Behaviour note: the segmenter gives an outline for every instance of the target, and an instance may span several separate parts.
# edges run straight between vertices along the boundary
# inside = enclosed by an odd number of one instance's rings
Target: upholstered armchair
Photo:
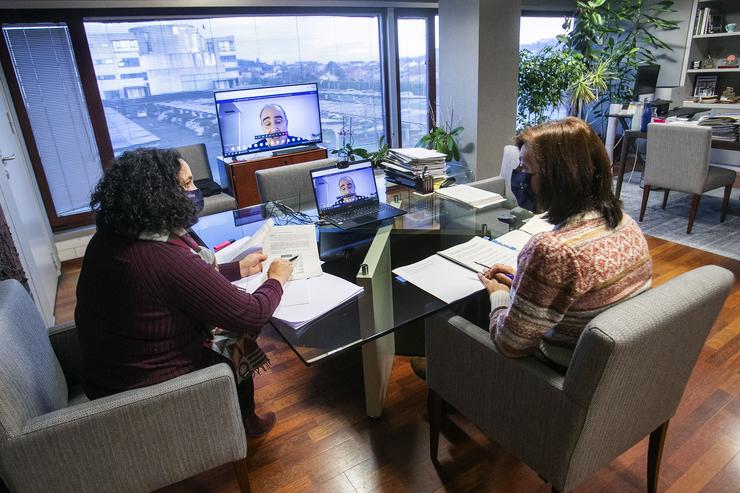
[[[557,491],[569,491],[649,434],[647,491],[656,491],[662,447],[669,421],[676,410],[704,342],[722,307],[734,280],[732,272],[716,266],[705,266],[686,273],[602,312],[590,322],[581,335],[567,373],[563,375],[533,357],[513,359],[503,356],[493,344],[487,330],[446,311],[428,320],[426,328],[427,375],[429,388],[430,448],[432,461],[437,461],[438,440],[445,402],[449,403],[491,438],[533,469]]]
[[[81,358],[74,324],[68,324],[47,330],[29,295],[16,280],[0,281],[0,370],[0,476],[12,492],[148,492],[232,461],[242,491],[250,491],[246,463],[246,440],[232,372],[224,363],[173,379],[163,383],[90,401],[82,393],[80,383]]]
[[[205,144],[200,143],[174,148],[181,154],[183,159],[189,164],[194,180],[209,179],[213,180],[213,175],[210,166],[206,150]],[[204,198],[204,209],[200,212],[199,216],[205,216],[237,208],[237,203],[235,198],[225,192],[221,192]]]
[[[319,168],[333,166],[337,161],[336,157],[318,160],[255,171],[255,177],[261,202],[289,199],[297,199],[299,208],[310,208],[315,206],[315,199],[309,171]]]

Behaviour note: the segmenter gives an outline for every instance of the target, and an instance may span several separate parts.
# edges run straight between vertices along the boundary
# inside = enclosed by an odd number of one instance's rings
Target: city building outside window
[[[427,57],[427,20],[423,18],[402,18],[397,19],[399,66],[401,138],[402,147],[413,147],[428,130],[429,124],[429,89]]]

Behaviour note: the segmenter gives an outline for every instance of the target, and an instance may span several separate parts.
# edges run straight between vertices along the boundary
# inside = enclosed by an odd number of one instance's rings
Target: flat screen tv
[[[317,83],[302,84],[217,91],[214,95],[224,157],[232,157],[254,153],[314,144],[322,142],[322,136]]]

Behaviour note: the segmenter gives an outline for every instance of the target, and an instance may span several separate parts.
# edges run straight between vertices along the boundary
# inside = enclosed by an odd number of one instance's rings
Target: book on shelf
[[[452,303],[484,288],[477,276],[477,273],[481,273],[494,264],[503,264],[515,268],[518,254],[535,233],[552,230],[554,226],[544,221],[541,217],[535,216],[523,227],[505,234],[497,239],[490,240],[476,236],[463,243],[438,252],[421,261],[394,269],[393,273],[447,303]]]

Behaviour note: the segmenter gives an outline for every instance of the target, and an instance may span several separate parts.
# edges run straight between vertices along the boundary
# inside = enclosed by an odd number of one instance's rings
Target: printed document
[[[322,274],[321,263],[319,256],[314,225],[297,225],[275,226],[272,219],[268,219],[253,236],[240,239],[216,253],[216,258],[219,263],[238,261],[253,252],[261,251],[269,257],[263,264],[263,271],[267,272],[272,261],[277,258],[293,259],[294,268],[291,279],[296,280],[319,276]]]
[[[288,281],[285,285],[282,298],[278,307],[272,317],[297,330],[347,301],[358,296],[363,292],[363,288],[336,276],[326,273],[319,276],[306,279]],[[251,293],[255,291],[264,281],[266,277],[263,273],[233,282],[239,288]]]
[[[450,187],[435,189],[436,194],[445,198],[457,201],[469,205],[474,208],[478,209],[487,207],[507,201],[504,197],[498,194],[466,185],[457,185]]]
[[[496,263],[507,265],[516,268],[518,254],[536,233],[553,230],[553,226],[539,216],[535,216],[519,230],[511,231],[491,241],[480,237],[473,237],[469,241],[441,251],[419,262],[394,269],[393,273],[449,304],[483,289],[483,285],[477,277],[476,272],[483,272]]]

